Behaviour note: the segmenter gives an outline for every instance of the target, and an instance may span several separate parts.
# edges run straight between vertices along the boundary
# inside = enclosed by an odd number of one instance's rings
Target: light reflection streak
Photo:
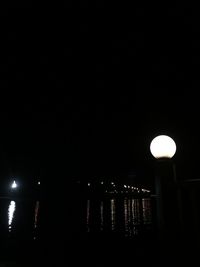
[[[116,198],[109,199],[108,202],[102,199],[96,205],[92,205],[94,199],[87,200],[86,213],[86,226],[87,232],[91,232],[92,228],[90,227],[94,225],[96,226],[95,231],[106,231],[108,224],[109,226],[109,231],[116,231],[117,233],[123,228],[123,234],[127,237],[138,236],[143,229],[144,225],[150,225],[152,222],[152,216],[151,212],[152,212],[151,202],[150,198],[138,199],[140,198],[126,198],[126,197],[116,202]],[[96,216],[91,216],[91,212],[96,214]],[[123,220],[119,219],[123,217]]]
[[[151,207],[151,203],[149,199],[142,199],[142,203],[143,215],[144,224],[151,224],[152,220]]]
[[[86,218],[87,232],[90,232],[90,226],[89,222],[90,218],[90,200],[87,200],[87,213],[86,211],[87,215],[86,213]]]
[[[35,213],[34,216],[35,214],[34,219],[34,228],[37,228],[38,220],[39,206],[39,201],[36,201],[35,209]]]
[[[124,219],[125,231],[125,235],[127,235],[128,231],[128,215],[127,202],[127,198],[125,198],[124,201]]]
[[[104,208],[103,203],[104,205],[103,201],[101,201],[100,206],[100,213],[101,227],[100,225],[101,229],[101,232],[103,230],[103,226],[104,222],[103,217],[103,210]]]
[[[115,228],[115,200],[113,199],[111,199],[111,226],[112,232]]]
[[[16,207],[16,203],[15,201],[11,201],[8,208],[8,224],[9,232],[11,232],[12,228],[12,224],[13,220]]]

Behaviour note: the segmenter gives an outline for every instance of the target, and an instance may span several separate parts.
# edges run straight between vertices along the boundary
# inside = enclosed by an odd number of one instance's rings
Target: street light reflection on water
[[[12,229],[12,224],[16,208],[16,202],[12,200],[12,202],[11,200],[9,205],[8,212],[8,227],[10,233]]]
[[[38,201],[36,201],[35,207],[34,222],[34,228],[37,228],[38,224],[38,218],[39,208],[40,202]]]
[[[108,193],[97,195],[89,194],[84,200],[84,204],[79,207],[75,212],[79,218],[78,224],[80,223],[84,232],[91,233],[101,232],[109,235],[118,234],[129,237],[131,237],[139,234],[142,228],[146,227],[150,229],[152,222],[152,214],[151,199],[148,193],[151,191],[144,189],[140,189],[140,195],[136,192],[139,188],[132,185],[122,184],[120,188],[117,184],[113,182],[109,184]],[[6,232],[11,233],[8,238],[28,238],[40,240],[41,229],[40,224],[40,214],[41,204],[39,200],[24,201],[24,200],[17,197],[15,200],[7,198],[7,199],[2,198],[0,204],[0,208],[5,207],[6,213],[4,217],[6,221]],[[19,187],[18,181],[17,183],[14,179],[10,185],[13,190],[12,192],[14,198],[15,195],[14,190]],[[88,182],[86,185],[94,189],[94,187],[92,182]],[[99,188],[104,190],[104,182],[100,180],[101,187]],[[41,184],[38,180],[36,184]],[[28,236],[30,231],[30,238]],[[112,187],[116,185],[114,189]],[[72,208],[74,207],[72,202]]]
[[[137,198],[125,197],[120,199],[114,198],[106,199],[102,199],[98,201],[91,199],[87,199],[86,210],[86,224],[87,232],[91,232],[102,231],[117,233],[124,235],[125,237],[129,237],[139,235],[143,228],[148,230],[152,223],[152,213],[151,198]]]
[[[111,200],[111,228],[113,232],[115,229],[115,210],[116,206],[115,203],[115,199],[111,199],[110,202]]]

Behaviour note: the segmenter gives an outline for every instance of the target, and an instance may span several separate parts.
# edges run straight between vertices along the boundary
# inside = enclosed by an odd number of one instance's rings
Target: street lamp
[[[167,183],[166,186],[170,184],[170,180],[173,184],[175,182],[176,178],[175,165],[172,160],[176,152],[176,144],[174,140],[170,137],[166,135],[159,135],[152,140],[150,144],[150,149],[151,153],[156,160],[156,175],[160,181],[159,182],[165,183],[165,179]]]
[[[156,197],[157,217],[157,221],[160,238],[163,240],[165,240],[171,237],[173,239],[177,233],[177,226],[179,222],[178,213],[177,188],[176,174],[175,169],[175,165],[172,159],[176,152],[176,145],[174,140],[170,137],[166,135],[159,135],[152,140],[150,144],[150,151],[153,156],[156,160],[155,165],[155,189]]]
[[[174,155],[176,151],[176,145],[173,139],[170,137],[166,135],[160,135],[156,137],[152,140],[152,141],[150,145],[150,149],[151,153],[154,157],[158,159],[161,158],[172,158]]]

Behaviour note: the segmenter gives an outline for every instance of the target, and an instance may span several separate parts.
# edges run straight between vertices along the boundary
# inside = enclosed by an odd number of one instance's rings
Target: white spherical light
[[[152,140],[152,141],[150,145],[150,150],[153,156],[158,159],[161,158],[172,158],[174,155],[176,151],[176,145],[173,139],[170,137],[166,135],[160,135],[156,137]]]

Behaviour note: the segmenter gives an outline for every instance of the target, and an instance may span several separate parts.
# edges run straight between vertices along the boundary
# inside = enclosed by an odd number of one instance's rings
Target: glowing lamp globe
[[[172,158],[174,155],[176,151],[176,145],[173,139],[170,137],[166,135],[160,135],[156,137],[152,140],[152,141],[150,145],[150,149],[151,153],[156,159],[165,158]]]

